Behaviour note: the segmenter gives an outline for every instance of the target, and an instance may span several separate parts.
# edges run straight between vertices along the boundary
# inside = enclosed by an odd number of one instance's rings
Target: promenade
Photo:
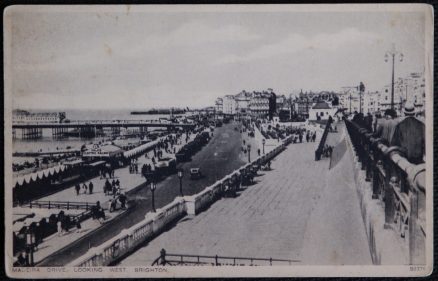
[[[193,156],[191,161],[178,165],[186,171],[182,181],[183,185],[184,195],[191,195],[199,192],[216,181],[244,164],[247,157],[240,152],[241,134],[237,131],[233,129],[236,125],[234,122],[215,129],[213,136],[209,143]],[[140,184],[140,188],[131,189],[127,194],[128,198],[133,201],[132,208],[113,219],[110,223],[106,223],[88,235],[84,236],[83,239],[71,240],[71,243],[62,248],[61,245],[57,248],[60,250],[43,260],[39,265],[42,266],[60,266],[64,265],[87,252],[90,247],[96,247],[119,233],[123,230],[143,220],[147,212],[151,211],[151,193],[147,184]],[[155,204],[157,208],[166,205],[179,195],[179,179],[175,173],[157,184],[157,188],[155,192]],[[202,167],[204,177],[197,180],[191,180],[188,172],[191,167]],[[64,194],[70,199],[76,197],[75,191],[71,189]],[[129,174],[128,168],[123,168],[127,170],[126,175],[129,178],[141,178],[140,174]],[[120,178],[124,173],[120,169],[116,171],[115,176]],[[101,191],[101,186],[95,184],[95,190]],[[143,155],[138,161],[148,161]],[[122,188],[125,182],[132,182],[120,179]],[[103,186],[103,180],[96,179]],[[80,195],[79,197],[85,197],[89,195]]]
[[[287,259],[298,260],[297,264],[372,264],[353,180],[352,164],[349,157],[344,157],[333,169],[329,170],[329,159],[324,158],[320,161],[314,161],[314,152],[319,140],[315,142],[292,144],[272,161],[272,170],[260,172],[255,184],[247,187],[235,198],[223,198],[201,213],[191,219],[185,217],[172,229],[163,233],[122,261],[120,265],[127,266],[143,266],[150,265],[159,256],[160,250],[164,248],[167,253],[197,255]],[[339,128],[341,133],[329,134],[328,143],[334,145],[339,141],[343,128]]]
[[[39,263],[49,256],[70,245],[73,241],[77,241],[84,238],[99,228],[104,224],[108,224],[121,214],[127,211],[118,208],[115,212],[109,213],[109,200],[114,197],[111,195],[105,195],[103,188],[106,179],[98,176],[85,182],[87,187],[91,181],[94,187],[92,194],[82,188],[82,182],[79,195],[77,195],[74,185],[58,192],[39,199],[36,201],[59,201],[95,204],[98,200],[105,211],[106,219],[101,223],[97,220],[90,218],[82,222],[80,232],[76,228],[72,228],[60,236],[56,233],[46,238],[38,245],[38,249],[34,253],[34,262]],[[129,197],[129,193],[145,184],[145,179],[140,172],[142,164],[152,164],[153,151],[149,151],[147,159],[143,154],[137,161],[139,169],[139,173],[129,173],[129,166],[121,168],[115,170],[114,178],[108,178],[111,184],[113,179],[120,181],[120,186],[121,192],[125,192]],[[15,207],[13,213],[26,214],[35,213],[38,218],[47,217],[53,214],[57,214],[62,210],[68,215],[76,215],[81,212],[76,210],[56,209],[45,209],[22,207]],[[176,151],[186,143],[184,133],[181,143],[175,145]],[[163,158],[169,157],[174,158],[174,154],[166,153],[163,148]],[[191,141],[196,137],[193,133],[187,141]],[[23,223],[17,223],[17,225],[23,226]]]

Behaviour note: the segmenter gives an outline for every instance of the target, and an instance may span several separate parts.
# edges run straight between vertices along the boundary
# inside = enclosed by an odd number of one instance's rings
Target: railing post
[[[52,208],[51,207],[50,201],[48,201],[48,209]]]
[[[215,255],[215,265],[218,266],[218,255]]]
[[[412,265],[425,264],[425,237],[422,232],[417,222],[418,218],[418,202],[419,198],[417,189],[413,189],[410,194],[410,204],[409,227],[409,263]]]
[[[372,186],[373,190],[372,199],[378,199],[381,192],[380,188],[380,184],[381,178],[379,174],[379,167],[383,166],[381,160],[378,160],[377,163],[373,163],[373,169],[372,182]]]
[[[69,201],[67,201],[67,210],[69,210]]]
[[[389,181],[389,184],[386,184],[385,189],[385,223],[384,228],[390,228],[394,221],[395,210],[394,197],[394,192],[396,189],[398,184],[397,182],[397,178],[395,177],[391,177]]]
[[[371,181],[372,175],[372,168],[374,160],[374,157],[372,157],[373,153],[372,145],[371,144],[369,138],[367,141],[367,154],[365,166],[365,174],[366,178],[364,179],[368,182]]]

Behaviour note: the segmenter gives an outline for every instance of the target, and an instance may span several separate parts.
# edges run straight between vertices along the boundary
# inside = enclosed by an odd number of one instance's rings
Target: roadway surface
[[[239,132],[233,129],[237,126],[234,122],[215,129],[213,137],[208,144],[192,157],[192,161],[184,163],[180,165],[185,171],[183,179],[183,191],[184,195],[191,195],[197,193],[206,187],[244,164],[242,160],[241,149],[242,136]],[[144,219],[147,212],[151,210],[151,192],[146,184],[139,188],[127,194],[132,203],[133,207],[123,214],[112,220],[110,224],[105,224],[100,228],[86,237],[78,240],[42,261],[38,266],[62,266],[86,253],[89,248],[97,246],[121,232],[123,229],[128,228]],[[175,174],[170,176],[157,184],[157,188],[155,192],[155,207],[159,208],[173,201],[176,196],[179,196],[179,180]],[[190,180],[189,171],[191,167],[200,167],[204,177],[198,180]]]
[[[319,161],[314,161],[314,153],[319,141],[308,143],[290,144],[287,149],[272,161],[272,171],[260,172],[255,184],[244,189],[237,198],[224,198],[215,203],[207,210],[193,217],[180,220],[175,227],[161,234],[140,249],[121,261],[120,266],[150,266],[163,248],[169,253],[194,255],[265,258],[297,260],[292,264],[305,265],[317,264],[322,265],[371,265],[371,259],[363,221],[360,212],[360,206],[355,187],[351,159],[345,155],[333,169],[328,169],[330,159],[324,158]],[[329,134],[328,143],[335,146],[339,140],[342,132]]]

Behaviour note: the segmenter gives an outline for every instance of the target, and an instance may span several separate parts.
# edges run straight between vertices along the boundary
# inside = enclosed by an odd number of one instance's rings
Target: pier
[[[109,129],[111,133],[111,136],[116,136],[120,135],[121,128],[137,128],[139,133],[139,134],[147,132],[148,128],[166,128],[169,130],[176,128],[191,129],[197,126],[193,123],[164,123],[153,121],[127,120],[119,120],[115,121],[107,120],[99,120],[95,121],[74,121],[66,123],[35,122],[17,123],[13,123],[12,127],[13,133],[13,138],[32,139],[37,139],[42,137],[42,129],[51,129],[53,138],[57,139],[62,138],[69,134],[71,134],[73,129],[79,137],[87,138],[91,138],[101,134],[104,129]]]

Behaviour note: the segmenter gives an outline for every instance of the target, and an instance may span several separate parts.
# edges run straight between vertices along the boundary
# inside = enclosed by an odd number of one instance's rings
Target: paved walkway
[[[125,211],[119,210],[109,214],[109,201],[113,196],[104,194],[103,189],[105,181],[98,176],[86,181],[87,187],[90,181],[94,184],[93,194],[85,193],[81,183],[80,195],[76,194],[75,186],[73,186],[51,195],[39,199],[38,201],[64,201],[86,203],[84,202],[92,203],[101,202],[101,206],[105,209],[106,220],[102,223],[106,224]],[[73,242],[84,237],[103,225],[98,221],[90,218],[81,223],[82,228],[79,232],[74,228],[60,236],[56,234],[48,237],[38,246],[38,250],[34,254],[34,259],[35,263],[40,261]],[[144,178],[140,173],[136,174],[129,173],[129,166],[115,170],[115,179],[119,179],[121,183],[121,190],[124,192],[129,192],[145,182]],[[43,209],[16,207],[13,213],[26,214],[36,213],[40,218],[49,216],[54,213],[59,213],[62,209]],[[144,163],[151,164],[151,159],[153,155],[153,151],[149,151],[147,159],[143,156],[138,158],[139,171]],[[68,210],[64,209],[65,214],[78,214],[77,210]],[[169,157],[174,158],[173,154],[166,153],[163,148],[163,158]],[[176,146],[176,152],[185,142],[185,133],[182,142]],[[190,140],[194,140],[195,134],[191,134]],[[113,180],[109,179],[110,183]]]
[[[119,210],[112,213],[106,212],[106,220],[101,223],[97,220],[90,219],[86,220],[81,223],[81,230],[79,231],[75,228],[70,229],[68,232],[64,233],[60,236],[56,233],[48,237],[46,237],[42,243],[38,245],[38,249],[34,253],[34,262],[37,263],[41,261],[50,255],[65,247],[74,241],[83,238],[90,233],[101,226],[102,224],[106,224],[125,211]]]
[[[172,229],[162,234],[121,262],[125,266],[143,266],[150,265],[163,247],[169,253],[181,254],[210,255],[289,259],[299,260],[304,264],[371,264],[370,255],[360,212],[358,200],[351,182],[343,181],[344,177],[354,179],[350,171],[338,178],[343,170],[328,170],[329,159],[314,162],[314,151],[319,142],[310,143],[292,144],[272,162],[272,171],[259,173],[256,184],[248,187],[236,198],[225,198],[217,202],[204,212],[191,219],[185,218]]]

